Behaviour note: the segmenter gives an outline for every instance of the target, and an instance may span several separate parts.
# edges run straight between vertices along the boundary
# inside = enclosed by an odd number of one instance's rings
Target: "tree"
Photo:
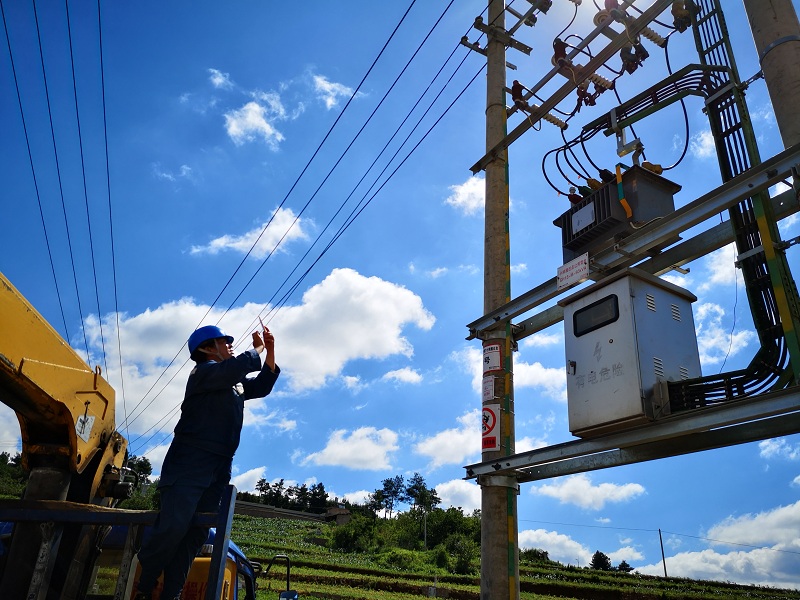
[[[618,572],[628,573],[632,571],[634,569],[624,560],[622,560],[619,564],[617,568]]]
[[[258,493],[260,498],[260,502],[264,503],[269,493],[271,485],[268,483],[265,478],[262,478],[257,481],[255,488]]]
[[[389,512],[390,519],[395,508],[399,507],[400,503],[407,501],[407,496],[404,484],[404,480],[402,474],[397,476],[383,480],[382,484],[383,486],[382,490],[384,498],[384,503],[383,508]]]
[[[144,457],[138,457],[135,455],[131,455],[126,462],[126,466],[137,474],[140,483],[149,483],[152,472],[152,466],[148,458]]]
[[[313,484],[310,488],[309,501],[311,512],[321,513],[326,511],[328,502],[328,495],[322,482]]]
[[[428,488],[423,476],[415,472],[409,480],[405,488],[405,500],[412,502],[412,509],[419,508],[427,513],[440,504],[441,500],[437,494],[435,488]]]
[[[591,569],[598,570],[609,571],[613,570],[611,562],[609,557],[605,554],[598,550],[593,555],[589,566]]]

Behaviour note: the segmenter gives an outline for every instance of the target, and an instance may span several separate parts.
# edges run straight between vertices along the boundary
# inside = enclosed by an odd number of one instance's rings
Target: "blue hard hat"
[[[201,327],[194,331],[190,336],[188,340],[188,347],[191,355],[204,342],[210,340],[224,337],[227,343],[233,343],[234,339],[232,336],[225,334],[219,327],[212,325]]]

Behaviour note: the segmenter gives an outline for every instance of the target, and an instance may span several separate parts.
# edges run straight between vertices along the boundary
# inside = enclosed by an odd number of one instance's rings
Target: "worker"
[[[160,492],[160,512],[150,536],[146,537],[138,556],[141,568],[135,600],[150,600],[159,576],[165,573],[160,599],[168,600],[178,599],[194,559],[207,538],[208,528],[190,526],[195,512],[218,512],[222,493],[230,482],[232,459],[240,441],[245,400],[264,397],[271,392],[280,372],[275,362],[275,340],[268,328],[252,333],[253,347],[234,357],[231,344],[234,338],[226,334],[215,325],[200,327],[187,340],[191,358],[197,363],[189,375],[179,421],[174,430],[174,438],[165,457],[158,485]],[[247,374],[259,371],[257,376],[248,379]]]

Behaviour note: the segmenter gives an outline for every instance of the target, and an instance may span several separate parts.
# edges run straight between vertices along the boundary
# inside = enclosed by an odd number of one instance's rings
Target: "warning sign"
[[[499,430],[498,421],[500,414],[500,404],[488,405],[483,406],[482,419],[482,450],[496,450],[500,448],[499,439]]]
[[[491,345],[484,346],[483,351],[483,373],[485,374],[489,372],[498,371],[502,370],[502,365],[501,348],[499,344],[493,344]]]
[[[587,279],[589,275],[589,258],[588,252],[559,267],[557,271],[557,292],[562,290]]]

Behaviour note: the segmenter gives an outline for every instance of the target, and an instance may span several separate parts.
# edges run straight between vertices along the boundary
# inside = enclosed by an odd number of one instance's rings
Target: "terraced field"
[[[480,592],[477,563],[473,576],[456,576],[434,566],[433,551],[418,552],[387,548],[371,553],[347,553],[331,550],[328,546],[332,525],[280,519],[269,519],[236,515],[231,537],[251,559],[262,563],[265,569],[274,555],[286,554],[291,560],[290,585],[303,598],[338,600],[408,600],[429,597],[449,598],[455,600],[479,600]],[[521,598],[525,600],[565,598],[600,600],[726,599],[770,600],[800,599],[800,591],[736,585],[726,583],[646,576],[633,573],[606,572],[549,563],[545,564],[520,564]],[[286,586],[286,562],[277,559],[267,573],[261,575],[257,600],[274,600]]]

